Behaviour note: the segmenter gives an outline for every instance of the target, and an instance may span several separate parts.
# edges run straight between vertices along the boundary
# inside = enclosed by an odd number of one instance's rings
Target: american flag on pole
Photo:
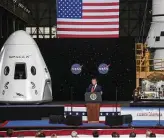
[[[119,0],[57,0],[57,37],[60,38],[118,38],[119,36]]]

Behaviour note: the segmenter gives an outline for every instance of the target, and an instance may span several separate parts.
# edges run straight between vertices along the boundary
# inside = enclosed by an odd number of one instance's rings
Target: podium
[[[90,92],[86,92],[85,95],[85,99],[87,110],[88,123],[95,123],[99,122],[100,104],[102,101],[102,97],[100,92],[96,92],[92,93]]]

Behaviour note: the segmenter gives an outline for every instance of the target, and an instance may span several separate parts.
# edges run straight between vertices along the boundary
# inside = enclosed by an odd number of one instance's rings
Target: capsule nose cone
[[[18,30],[20,31],[17,31],[10,35],[10,36],[5,43],[5,45],[36,45],[36,43],[33,39],[29,34],[22,30]]]

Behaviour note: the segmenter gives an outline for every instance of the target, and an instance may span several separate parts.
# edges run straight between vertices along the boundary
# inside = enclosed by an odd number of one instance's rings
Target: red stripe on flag
[[[119,31],[119,28],[58,28],[57,31],[71,31],[84,32],[88,32],[86,31],[91,32],[104,31],[104,32],[107,31]]]
[[[83,16],[83,19],[108,19],[115,18],[119,18],[119,15],[110,15],[108,16]]]
[[[83,3],[83,6],[119,6],[119,2],[112,2],[110,3]]]
[[[67,34],[69,35],[63,34],[57,34],[57,37],[60,38],[119,38],[119,35],[118,34],[108,35],[73,35]]]
[[[119,22],[70,22],[58,21],[57,24],[60,25],[119,25]]]
[[[86,13],[95,12],[101,12],[99,13],[104,12],[119,12],[119,9],[84,9],[83,12],[88,12]]]

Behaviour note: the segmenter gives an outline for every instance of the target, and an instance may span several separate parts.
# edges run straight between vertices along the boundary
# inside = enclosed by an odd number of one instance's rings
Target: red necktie
[[[91,92],[94,92],[94,86],[92,86]]]

